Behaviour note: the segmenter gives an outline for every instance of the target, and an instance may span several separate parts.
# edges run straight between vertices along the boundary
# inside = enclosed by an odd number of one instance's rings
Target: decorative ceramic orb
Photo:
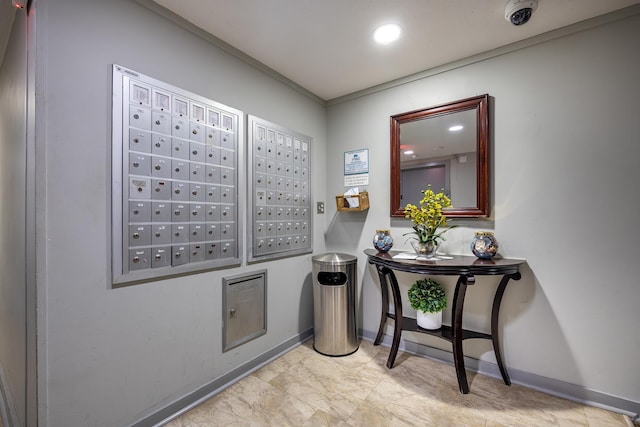
[[[492,232],[476,232],[474,237],[471,243],[471,250],[475,256],[481,259],[490,259],[495,256],[498,250],[499,246],[497,240]]]
[[[390,230],[376,230],[376,233],[373,238],[373,244],[374,248],[381,252],[388,252],[392,248],[393,244],[393,239],[390,234]]]

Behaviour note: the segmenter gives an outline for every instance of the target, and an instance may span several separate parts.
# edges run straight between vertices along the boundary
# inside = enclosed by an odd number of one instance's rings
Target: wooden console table
[[[403,329],[405,330],[424,333],[444,339],[452,343],[454,361],[460,392],[464,394],[470,393],[466,375],[462,342],[465,339],[479,338],[492,340],[496,359],[505,384],[511,384],[502,356],[498,328],[499,309],[506,286],[511,279],[517,280],[521,278],[519,267],[526,261],[515,259],[501,259],[482,260],[472,256],[452,256],[452,259],[425,260],[412,260],[392,258],[400,251],[391,251],[387,253],[380,253],[373,249],[368,249],[364,251],[368,258],[369,263],[375,265],[380,281],[382,297],[382,307],[379,329],[373,345],[379,345],[383,339],[385,325],[388,318],[395,320],[392,345],[386,366],[391,370],[396,358]],[[433,331],[418,327],[416,320],[403,316],[402,301],[397,280],[394,271],[400,271],[428,275],[457,275],[458,279],[456,284],[452,307],[452,325]],[[491,334],[462,329],[463,310],[466,288],[474,284],[476,275],[502,275],[494,297],[491,316]],[[389,287],[391,288],[394,306],[394,313],[389,312]]]

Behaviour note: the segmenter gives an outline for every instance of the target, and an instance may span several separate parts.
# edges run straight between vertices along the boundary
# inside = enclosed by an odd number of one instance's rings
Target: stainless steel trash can
[[[358,350],[359,344],[357,335],[356,310],[357,262],[356,256],[339,253],[329,253],[313,256],[312,262],[314,313],[314,349],[321,354],[332,356],[343,356],[351,354]]]

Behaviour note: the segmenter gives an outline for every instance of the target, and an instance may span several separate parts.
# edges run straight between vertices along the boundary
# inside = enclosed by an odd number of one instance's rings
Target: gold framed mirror
[[[408,203],[417,204],[422,197],[420,191],[425,190],[429,184],[435,192],[443,191],[451,198],[453,207],[445,209],[445,216],[450,217],[481,217],[489,215],[489,137],[488,94],[391,116],[390,212],[392,217],[404,217],[404,206]]]

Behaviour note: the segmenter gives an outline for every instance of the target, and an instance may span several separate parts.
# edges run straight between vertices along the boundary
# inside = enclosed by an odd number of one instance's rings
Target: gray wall
[[[26,217],[26,146],[27,49],[26,42],[27,28],[25,14],[18,12],[13,26],[8,22],[11,30],[0,68],[0,273],[0,422],[3,415],[6,422],[18,425],[25,423],[26,363]],[[12,15],[13,11],[6,5],[2,5],[2,11]]]
[[[367,267],[362,251],[370,246],[375,229],[390,228],[398,248],[411,249],[402,234],[410,231],[409,222],[389,219],[389,116],[403,112],[486,93],[493,97],[492,160],[493,222],[467,221],[449,233],[443,249],[452,253],[470,254],[469,245],[475,230],[494,229],[503,256],[527,259],[522,280],[509,285],[503,301],[501,320],[506,364],[514,369],[576,385],[582,389],[618,397],[640,408],[640,375],[636,365],[640,346],[638,301],[640,294],[636,272],[640,231],[638,224],[640,168],[640,113],[638,76],[640,72],[640,14],[633,17],[431,75],[408,83],[335,104],[328,108],[327,164],[340,163],[343,151],[370,148],[370,177],[369,194],[372,206],[366,214],[353,216],[328,209],[327,249],[358,253],[362,284],[361,293],[363,328],[370,333],[377,331],[380,303],[378,279],[371,267]],[[481,278],[467,294],[465,325],[489,331],[487,312],[496,280]],[[489,341],[465,341],[465,351],[473,357],[495,362]],[[435,338],[404,333],[404,339],[446,349],[450,348]],[[327,192],[338,194],[344,190],[341,175],[327,174]],[[400,276],[404,290],[415,279],[413,275]],[[451,299],[454,282],[444,278]]]
[[[279,124],[313,138],[312,178],[314,191],[324,195],[325,107],[136,3],[128,0],[90,1],[59,0],[55,2],[37,2],[39,58],[37,82],[42,89],[38,115],[40,141],[44,141],[46,176],[39,175],[46,211],[46,229],[39,241],[45,248],[46,273],[37,286],[47,296],[42,310],[46,318],[46,333],[39,337],[39,349],[46,359],[41,359],[39,388],[41,426],[121,426],[135,422],[307,330],[312,327],[311,264],[310,255],[165,280],[113,290],[108,280],[110,267],[110,187],[111,65],[115,63],[216,101]],[[268,269],[268,334],[222,354],[221,278],[264,268]],[[316,252],[324,251],[324,241],[317,237],[313,245]],[[322,236],[322,222],[316,221],[315,237]]]
[[[640,344],[635,328],[640,319],[635,306],[640,295],[632,270],[639,233],[634,223],[639,202],[636,187],[640,174],[635,164],[640,153],[636,78],[640,63],[635,41],[640,37],[639,16],[510,53],[326,108],[277,80],[257,70],[130,0],[36,2],[38,37],[37,53],[36,200],[38,223],[38,379],[40,424],[54,426],[108,426],[134,423],[312,327],[310,255],[111,290],[109,280],[111,64],[116,63],[314,137],[312,174],[314,199],[327,201],[327,215],[314,217],[314,253],[335,250],[359,255],[361,325],[366,332],[376,330],[380,304],[378,285],[362,255],[377,228],[391,227],[397,246],[409,249],[402,236],[408,224],[388,219],[388,125],[389,115],[484,93],[493,96],[493,223],[469,222],[449,234],[445,250],[466,254],[474,229],[494,228],[504,255],[528,259],[523,279],[508,288],[501,316],[506,360],[511,368],[562,381],[633,402],[640,402],[635,360]],[[221,278],[267,267],[268,271],[268,334],[222,355]],[[326,174],[326,164],[342,164],[344,150],[370,148],[371,208],[366,213],[336,213],[332,198],[344,191],[341,175]],[[495,282],[482,277],[468,293],[466,326],[488,329],[487,311]],[[23,281],[24,259],[3,270],[2,292],[16,293]],[[493,361],[489,342],[465,342],[468,355]],[[24,166],[3,160],[2,177],[24,174]],[[17,320],[3,321],[0,330],[3,351],[7,333],[18,326]],[[404,338],[447,349],[441,342],[407,333]],[[12,232],[2,219],[2,255],[6,255],[5,234]],[[23,199],[25,194],[2,195],[1,203]],[[0,362],[5,366],[18,355],[0,353]],[[2,160],[15,154],[8,151],[3,128]],[[25,235],[10,235],[8,243],[23,244]],[[0,305],[19,297],[2,295]],[[406,287],[413,277],[400,277]],[[24,126],[18,117],[11,128]],[[21,280],[6,280],[11,273]]]

